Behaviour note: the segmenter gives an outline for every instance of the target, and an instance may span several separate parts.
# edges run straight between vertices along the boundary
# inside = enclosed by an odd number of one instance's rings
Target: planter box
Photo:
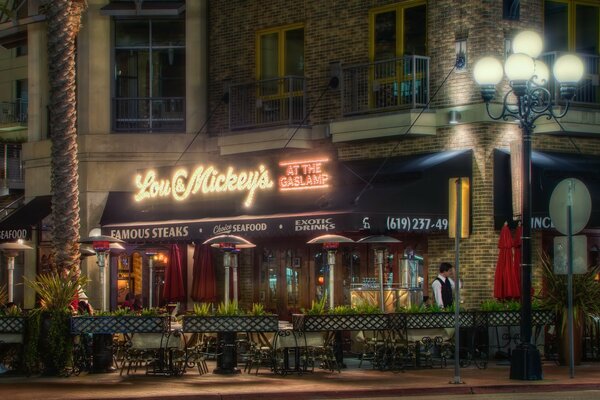
[[[406,329],[420,329],[443,328],[453,328],[455,325],[455,314],[452,312],[445,312],[435,313],[405,313],[406,323]],[[472,327],[480,325],[484,321],[479,321],[476,317],[476,313],[468,312],[460,312],[459,317],[460,327]]]
[[[292,317],[293,329],[307,332],[330,331],[347,331],[370,330],[385,330],[390,329],[390,321],[389,314],[371,314],[327,315],[316,315],[294,314]]]
[[[192,333],[197,332],[263,332],[274,332],[278,331],[278,319],[277,315],[268,315],[264,316],[183,316],[183,331]]]
[[[0,333],[15,333],[22,334],[24,331],[25,320],[24,317],[18,317],[2,316],[0,319]]]
[[[169,317],[121,316],[75,316],[71,318],[71,330],[73,334],[87,333],[92,334],[136,333],[161,333],[167,331],[169,327]]]
[[[479,312],[485,320],[487,325],[491,327],[498,326],[519,326],[521,321],[520,315],[520,311],[493,311],[489,312]],[[535,326],[551,325],[555,323],[555,317],[553,312],[548,310],[532,310],[532,325]]]

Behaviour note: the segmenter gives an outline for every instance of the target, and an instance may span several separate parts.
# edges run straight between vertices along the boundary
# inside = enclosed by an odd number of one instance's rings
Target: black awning
[[[51,213],[51,196],[39,196],[34,198],[11,214],[6,218],[0,222],[0,241],[11,241],[17,239],[31,240],[32,236],[32,228],[36,226],[46,217]]]
[[[132,1],[113,1],[99,10],[102,15],[115,16],[177,16],[181,14],[185,11],[185,1],[139,1],[139,2],[131,0]]]
[[[448,195],[449,179],[455,177],[471,177],[472,163],[472,152],[468,150],[457,150],[406,157],[396,157],[386,160],[378,159],[337,162],[332,168],[332,187],[325,191],[289,192],[273,191],[256,195],[255,203],[250,210],[243,208],[239,200],[221,197],[196,201],[141,204],[135,201],[133,192],[110,192],[100,223],[104,233],[119,236],[128,240],[163,240],[167,238],[185,240],[201,239],[220,233],[236,233],[250,236],[267,235],[310,234],[329,232],[348,232],[369,229],[373,232],[381,233],[385,231],[408,232],[446,231],[448,224]]]
[[[564,179],[571,178],[576,178],[584,182],[590,193],[592,200],[592,211],[588,228],[600,228],[600,156],[579,154],[532,151],[532,229],[553,229],[549,214],[549,204],[552,193],[557,184]],[[505,221],[512,222],[512,199],[510,163],[510,153],[506,150],[494,150],[494,203],[495,225],[498,230]]]

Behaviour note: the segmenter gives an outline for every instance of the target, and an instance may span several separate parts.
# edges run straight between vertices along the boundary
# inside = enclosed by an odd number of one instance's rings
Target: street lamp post
[[[531,302],[531,269],[532,265],[531,240],[531,138],[536,122],[539,118],[556,119],[564,117],[575,94],[576,85],[583,76],[583,64],[579,58],[571,54],[563,55],[556,60],[553,69],[554,77],[560,84],[560,93],[567,103],[562,111],[556,111],[552,95],[546,87],[549,77],[549,69],[544,63],[536,58],[542,53],[543,43],[541,38],[536,32],[524,31],[515,36],[513,43],[513,53],[507,59],[504,66],[504,72],[511,88],[503,99],[500,115],[494,115],[490,110],[490,101],[494,98],[496,90],[495,86],[502,80],[503,70],[501,63],[493,57],[485,57],[478,61],[474,68],[474,78],[480,86],[482,97],[486,104],[487,115],[494,120],[506,120],[513,119],[518,121],[522,131],[522,177],[521,208],[523,232],[522,236],[521,293],[521,304],[520,343],[512,354],[510,379],[539,380],[543,378],[540,355],[535,345],[531,343],[532,329]]]

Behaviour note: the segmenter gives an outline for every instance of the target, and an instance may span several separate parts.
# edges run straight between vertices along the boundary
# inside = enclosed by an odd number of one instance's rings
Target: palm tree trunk
[[[78,186],[77,132],[76,97],[75,39],[79,31],[81,16],[87,4],[82,0],[51,0],[45,2],[48,28],[48,49],[50,92],[50,130],[52,146],[51,159],[52,217],[53,250],[56,266],[59,270],[79,268],[79,232],[80,228]]]

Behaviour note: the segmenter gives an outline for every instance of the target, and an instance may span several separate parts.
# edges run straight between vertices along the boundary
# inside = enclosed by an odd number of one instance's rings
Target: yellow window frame
[[[600,1],[596,0],[549,0],[556,3],[560,3],[567,4],[567,18],[568,24],[567,33],[568,37],[567,39],[568,51],[575,51],[576,47],[576,20],[577,5],[594,6],[600,10]],[[600,28],[599,30],[599,34],[596,40],[599,48],[600,48]],[[598,22],[600,27],[600,14]],[[545,6],[546,2],[544,1],[543,5]]]
[[[278,78],[282,78],[285,74],[285,33],[289,31],[300,29],[304,29],[304,24],[299,23],[297,24],[291,24],[280,27],[261,30],[256,33],[256,76],[257,80],[262,80],[261,74],[262,70],[261,59],[261,38],[264,36],[277,33],[278,39],[277,45],[278,47],[278,54],[277,71]],[[277,94],[269,95],[260,95],[260,99],[277,99],[288,95],[288,91],[282,79],[279,80]],[[301,91],[297,91],[292,93],[295,95],[302,95]]]
[[[405,10],[411,8],[421,6],[427,7],[426,0],[410,0],[381,7],[375,8],[369,11],[369,59],[371,63],[375,63],[375,19],[377,15],[392,11],[396,11],[396,40],[395,59],[404,56],[404,25]],[[369,104],[374,106],[375,102],[373,91],[374,86],[388,85],[398,83],[398,91],[401,91],[402,83],[411,81],[413,80],[413,74],[404,74],[404,68],[395,68],[395,75],[381,78],[375,78],[375,66],[369,67]],[[417,74],[414,79],[422,79],[422,74]],[[396,100],[399,101],[402,96],[398,95]],[[428,42],[426,37],[425,43]]]

